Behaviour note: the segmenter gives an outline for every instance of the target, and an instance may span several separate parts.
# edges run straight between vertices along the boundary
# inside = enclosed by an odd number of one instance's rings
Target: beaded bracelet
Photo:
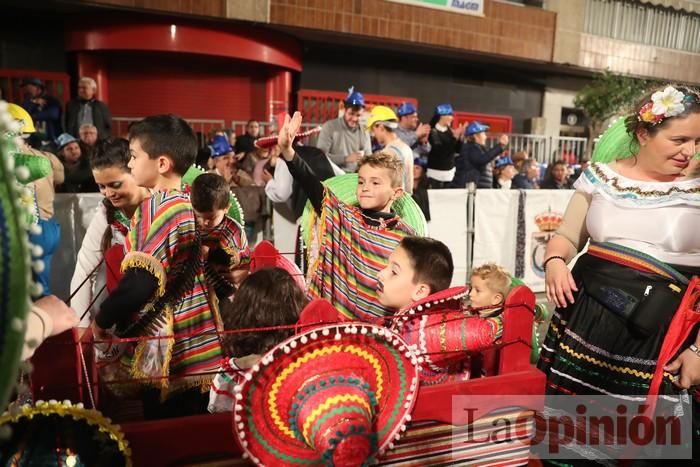
[[[561,256],[555,255],[556,256],[552,256],[546,259],[543,264],[543,269],[546,271],[547,264],[552,260],[555,259],[559,259],[563,261],[566,265],[567,262],[565,258]]]
[[[692,343],[689,347],[689,349],[699,357],[700,357],[700,348],[699,348],[693,344]]]

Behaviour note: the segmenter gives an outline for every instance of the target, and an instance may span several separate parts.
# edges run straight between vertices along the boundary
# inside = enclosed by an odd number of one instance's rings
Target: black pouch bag
[[[583,285],[587,293],[609,310],[622,318],[633,335],[642,338],[650,337],[661,327],[668,323],[680,304],[686,286],[661,279],[650,279],[641,277],[633,280],[599,272],[594,273],[584,274]]]

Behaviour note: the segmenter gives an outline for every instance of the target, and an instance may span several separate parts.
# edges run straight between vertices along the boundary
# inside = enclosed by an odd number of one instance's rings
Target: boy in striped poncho
[[[415,235],[414,229],[402,220],[392,209],[394,202],[403,195],[402,182],[402,163],[392,154],[376,153],[362,158],[359,163],[356,193],[359,206],[346,204],[322,184],[304,161],[294,151],[292,143],[301,125],[301,114],[296,112],[292,119],[288,115],[277,139],[283,156],[293,177],[298,181],[306,193],[319,219],[317,232],[318,246],[318,256],[310,266],[309,288],[308,293],[311,298],[327,298],[345,319],[384,324],[385,315],[392,313],[380,303],[377,296],[377,273],[385,267],[389,256],[401,239],[408,235]]]
[[[131,126],[129,134],[131,157],[129,167],[137,184],[154,190],[153,195],[144,201],[133,216],[125,247],[126,254],[121,266],[124,275],[118,286],[102,304],[94,322],[93,329],[98,340],[108,337],[106,330],[116,327],[116,334],[124,337],[145,336],[149,337],[176,336],[157,339],[144,339],[135,344],[122,344],[102,350],[113,361],[103,369],[103,379],[116,380],[139,378],[137,384],[114,384],[109,387],[117,394],[128,395],[134,391],[143,392],[145,417],[150,418],[184,415],[201,412],[206,409],[206,396],[211,378],[209,372],[216,369],[221,356],[220,340],[216,334],[217,324],[207,299],[208,295],[201,259],[201,244],[191,203],[188,197],[180,191],[182,176],[193,163],[197,149],[196,136],[185,121],[173,115],[150,116]],[[144,384],[151,387],[142,391]]]

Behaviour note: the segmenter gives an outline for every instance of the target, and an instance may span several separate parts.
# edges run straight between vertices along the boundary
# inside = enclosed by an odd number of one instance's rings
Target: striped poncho
[[[378,273],[388,265],[388,258],[403,237],[415,234],[412,228],[400,220],[398,216],[388,219],[376,219],[363,212],[361,208],[343,203],[330,190],[326,189],[320,217],[318,234],[319,246],[318,256],[310,267],[309,290],[309,297],[328,299],[347,319],[383,324],[385,315],[391,313],[379,303],[376,290]]]
[[[133,352],[127,352],[121,360],[130,365],[132,377],[161,377],[158,386],[162,389],[174,390],[199,385],[207,388],[212,376],[203,373],[216,369],[221,358],[221,348],[219,338],[215,333],[217,327],[208,302],[208,295],[201,262],[197,266],[192,285],[176,303],[168,303],[166,310],[167,325],[158,331],[159,335],[175,335],[174,339],[150,340],[140,341]],[[131,229],[125,243],[126,255],[122,263],[122,271],[134,267],[148,270],[158,280],[158,288],[153,302],[164,295],[167,282],[175,279],[180,266],[189,260],[192,254],[200,254],[196,246],[195,218],[188,198],[179,191],[157,192],[142,203],[132,219]],[[144,311],[150,308],[151,304],[146,306]]]

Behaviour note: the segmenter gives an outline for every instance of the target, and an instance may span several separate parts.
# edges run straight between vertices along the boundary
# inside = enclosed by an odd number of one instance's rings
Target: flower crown
[[[692,92],[685,94],[672,86],[667,86],[664,90],[655,92],[651,97],[651,101],[643,105],[638,113],[638,120],[656,125],[660,123],[667,118],[676,116],[681,114],[686,110],[686,106],[691,104],[700,102],[700,96]]]

